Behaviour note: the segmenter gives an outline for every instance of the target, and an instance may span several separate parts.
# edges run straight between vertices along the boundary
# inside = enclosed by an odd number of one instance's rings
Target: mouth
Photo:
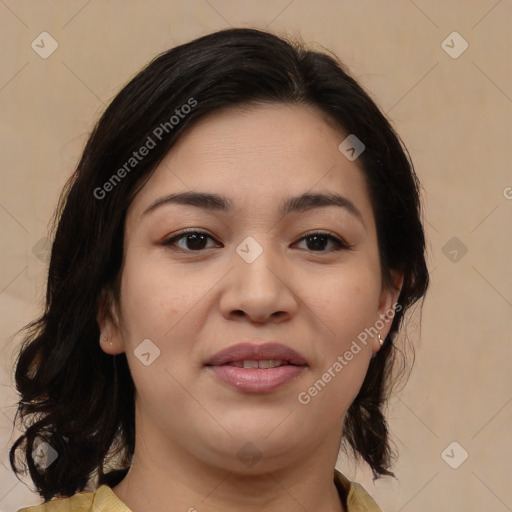
[[[230,346],[218,352],[205,363],[206,366],[211,366],[232,365],[236,362],[236,366],[248,364],[247,368],[266,368],[265,364],[270,364],[271,366],[280,366],[285,364],[299,366],[304,366],[307,364],[305,359],[298,352],[291,348],[279,343],[269,342],[262,344],[257,344],[248,342]],[[264,366],[259,366],[261,361]],[[254,365],[257,361],[258,366]]]
[[[205,364],[205,368],[211,371],[223,383],[242,392],[251,393],[264,393],[273,391],[298,378],[308,366],[305,359],[295,350],[278,343],[267,343],[260,345],[244,343],[229,347],[217,353]]]
[[[269,359],[267,360],[252,360],[234,361],[226,364],[227,366],[231,366],[240,368],[251,369],[264,369],[275,368],[291,364],[287,361],[283,360],[275,360]]]

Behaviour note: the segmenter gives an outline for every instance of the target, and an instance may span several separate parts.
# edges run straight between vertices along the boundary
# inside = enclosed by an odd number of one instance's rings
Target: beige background
[[[157,53],[177,44],[226,26],[250,26],[303,36],[303,40],[330,48],[346,63],[396,125],[410,151],[423,186],[432,284],[423,309],[421,336],[415,319],[408,330],[417,352],[416,365],[405,389],[393,397],[388,416],[400,457],[395,469],[398,479],[383,478],[373,485],[368,470],[340,459],[340,468],[351,478],[362,483],[385,511],[478,510],[501,512],[512,510],[511,464],[512,380],[511,376],[512,278],[509,268],[511,259],[512,178],[510,157],[512,108],[511,38],[512,2],[508,0],[443,1],[439,0],[263,1],[196,0],[184,1],[26,1],[0,0],[0,45],[3,53],[0,71],[0,245],[0,338],[2,345],[0,436],[2,448],[0,471],[0,511],[9,512],[40,500],[9,471],[6,447],[14,437],[11,426],[16,398],[11,382],[12,358],[18,341],[13,334],[40,311],[44,290],[47,226],[61,188],[73,169],[93,122],[123,84]],[[58,42],[58,49],[45,60],[30,47],[44,30]],[[470,46],[457,58],[452,58],[441,44],[455,30]],[[453,465],[461,462],[464,449],[470,456],[455,470],[440,456],[453,441],[460,443],[444,457]],[[451,36],[443,46],[452,53],[460,50],[462,41]]]

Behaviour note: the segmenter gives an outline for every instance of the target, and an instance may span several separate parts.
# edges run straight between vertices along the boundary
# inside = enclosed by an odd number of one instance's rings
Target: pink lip
[[[294,365],[301,366],[307,365],[305,359],[296,351],[284,345],[277,343],[251,344],[253,343],[241,343],[227,348],[218,352],[204,364],[208,366],[219,366],[236,361],[251,360],[284,360]]]
[[[272,391],[296,378],[304,371],[307,366],[305,359],[293,349],[277,343],[267,343],[258,345],[249,343],[242,343],[227,348],[214,355],[205,365],[209,369],[222,381],[240,391],[250,393],[259,393]],[[258,368],[242,368],[228,365],[231,363],[245,360],[286,360],[289,364],[273,368],[262,369]]]

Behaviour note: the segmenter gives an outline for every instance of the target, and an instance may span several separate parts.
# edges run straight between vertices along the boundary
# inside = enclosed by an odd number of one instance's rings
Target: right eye
[[[206,248],[211,248],[206,246],[208,238],[212,240],[214,239],[207,233],[190,229],[175,235],[161,242],[161,245],[173,249],[175,246],[187,252],[198,252]],[[180,245],[176,242],[180,242],[183,241],[183,245]]]

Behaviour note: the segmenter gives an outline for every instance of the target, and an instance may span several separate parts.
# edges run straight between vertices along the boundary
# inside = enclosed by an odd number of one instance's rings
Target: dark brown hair
[[[227,106],[264,102],[306,104],[314,106],[348,134],[355,134],[366,146],[358,161],[366,178],[376,220],[379,250],[384,283],[389,284],[391,270],[403,271],[404,279],[391,329],[381,350],[372,358],[362,388],[347,412],[342,446],[348,446],[371,466],[375,478],[389,474],[392,453],[383,411],[393,379],[391,369],[397,353],[396,337],[407,309],[425,294],[428,284],[418,182],[408,154],[389,122],[364,90],[334,57],[288,41],[269,33],[252,29],[230,29],[216,32],[171,49],[155,58],[118,93],[93,130],[76,170],[62,194],[55,216],[55,232],[48,275],[45,310],[41,317],[27,325],[15,368],[15,381],[20,397],[18,409],[23,435],[16,440],[10,451],[10,464],[17,474],[27,469],[40,495],[47,501],[56,495],[70,496],[84,489],[96,475],[100,484],[116,485],[125,475],[131,463],[135,445],[134,387],[125,355],[109,356],[100,349],[97,316],[102,290],[111,290],[115,299],[119,300],[119,277],[122,259],[125,214],[134,196],[179,137],[205,114]],[[58,452],[58,458],[42,471],[35,464],[31,453],[38,441],[45,441]],[[146,156],[126,167],[134,151],[146,144],[150,136],[156,143]],[[105,472],[108,461],[117,461],[119,470]]]

